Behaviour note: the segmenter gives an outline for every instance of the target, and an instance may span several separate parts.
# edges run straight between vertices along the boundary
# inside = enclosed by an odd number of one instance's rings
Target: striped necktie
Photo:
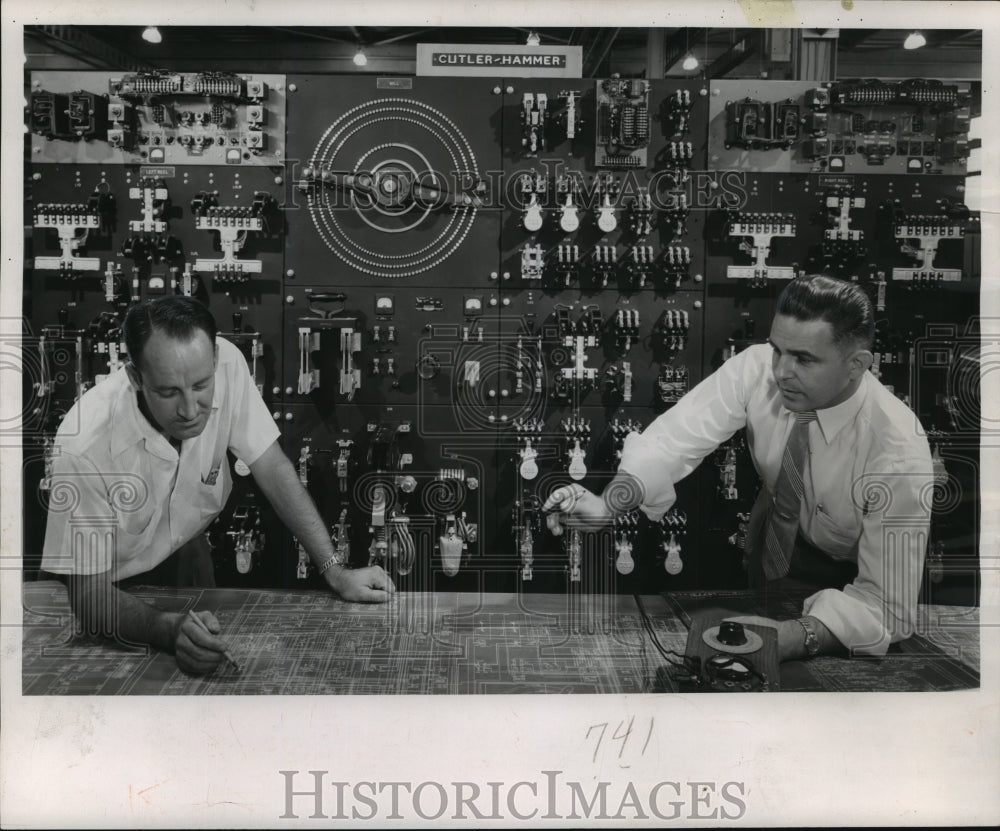
[[[773,496],[772,510],[769,514],[764,548],[763,567],[766,578],[772,580],[784,577],[789,571],[791,557],[798,529],[803,487],[802,473],[807,449],[809,424],[817,419],[815,411],[794,412],[795,421],[786,444]]]

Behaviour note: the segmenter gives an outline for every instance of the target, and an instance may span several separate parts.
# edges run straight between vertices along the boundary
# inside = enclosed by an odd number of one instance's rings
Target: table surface
[[[210,694],[417,694],[624,693],[676,691],[675,670],[652,641],[633,596],[605,594],[398,593],[390,603],[375,605],[346,603],[323,591],[138,587],[129,592],[164,611],[210,610],[217,616],[241,671],[224,664],[207,677],[182,674],[171,655],[142,647],[86,639],[74,634],[65,588],[55,581],[38,581],[23,586],[22,689],[25,695]],[[978,608],[923,606],[919,634],[898,646],[883,660],[826,657],[781,665],[781,690],[947,690],[979,687]],[[726,612],[796,615],[802,600],[770,596],[768,608],[751,592],[685,592],[639,598],[661,647],[683,654],[692,615]]]

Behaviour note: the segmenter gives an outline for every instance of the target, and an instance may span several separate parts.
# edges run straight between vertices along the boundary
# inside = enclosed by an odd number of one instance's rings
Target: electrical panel
[[[76,398],[126,361],[119,325],[131,302],[171,292],[199,297],[213,310],[221,335],[238,345],[282,433],[282,446],[318,506],[335,546],[356,566],[381,563],[404,590],[645,591],[737,585],[756,478],[743,436],[736,434],[677,487],[677,503],[659,523],[633,511],[601,533],[551,535],[540,507],[555,486],[575,481],[599,493],[614,474],[626,435],[642,429],[730,356],[767,336],[777,292],[794,275],[822,270],[864,285],[878,309],[875,374],[916,410],[931,439],[938,479],[926,585],[931,592],[975,592],[978,431],[978,222],[962,202],[972,88],[929,80],[800,82],[603,79],[467,79],[49,71],[32,73],[28,106],[30,255],[26,272],[25,474],[26,567],[38,568],[53,432]],[[235,485],[230,504],[209,531],[221,585],[320,585],[305,552],[275,518],[242,465],[233,460]]]

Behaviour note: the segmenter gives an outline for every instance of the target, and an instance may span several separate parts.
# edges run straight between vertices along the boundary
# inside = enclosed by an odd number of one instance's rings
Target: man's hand
[[[610,524],[614,516],[604,500],[579,485],[574,484],[561,487],[552,492],[542,507],[549,515],[545,518],[550,531],[557,536],[562,534],[564,524],[568,527],[582,530],[593,531]]]
[[[209,631],[205,631],[186,615],[179,615],[174,651],[176,661],[180,669],[188,674],[199,675],[206,674],[212,671],[222,662],[226,660],[224,653],[229,647],[226,642],[217,637],[221,630],[221,625],[210,611],[194,612],[205,624]]]
[[[344,600],[354,602],[384,602],[390,599],[396,588],[391,579],[379,565],[358,569],[350,569],[335,565],[325,572],[324,577],[331,588]]]

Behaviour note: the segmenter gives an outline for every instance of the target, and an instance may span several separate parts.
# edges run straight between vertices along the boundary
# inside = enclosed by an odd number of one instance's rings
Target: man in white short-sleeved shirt
[[[65,418],[56,437],[42,570],[65,576],[73,610],[87,630],[173,652],[181,669],[194,673],[208,672],[224,659],[226,644],[218,635],[222,628],[210,612],[199,612],[208,632],[185,615],[159,611],[114,586],[180,558],[179,568],[193,568],[196,583],[212,585],[211,565],[194,557],[205,530],[225,506],[231,487],[227,450],[248,466],[259,488],[304,547],[332,589],[347,600],[384,601],[394,589],[381,567],[351,570],[338,561],[319,513],[277,441],[279,432],[250,377],[246,361],[236,347],[219,337],[211,313],[195,299],[175,296],[144,301],[128,311],[123,326],[129,364],[84,394]]]
[[[928,536],[934,474],[927,440],[914,413],[868,371],[872,363],[873,311],[868,296],[856,285],[821,275],[793,279],[778,298],[768,344],[754,345],[733,357],[643,430],[626,438],[618,473],[599,498],[577,484],[556,489],[545,504],[551,528],[560,533],[560,522],[593,530],[610,522],[615,514],[639,507],[655,521],[676,501],[673,484],[688,475],[706,456],[743,427],[763,487],[751,517],[747,548],[752,584],[767,589],[809,589],[800,619],[787,621],[747,620],[776,626],[781,660],[849,650],[858,654],[881,655],[894,643],[912,634]],[[791,511],[783,514],[772,505],[787,446],[797,415],[806,433],[797,530]],[[779,579],[769,579],[765,560],[771,555],[765,533],[776,512],[788,526],[794,546]]]

